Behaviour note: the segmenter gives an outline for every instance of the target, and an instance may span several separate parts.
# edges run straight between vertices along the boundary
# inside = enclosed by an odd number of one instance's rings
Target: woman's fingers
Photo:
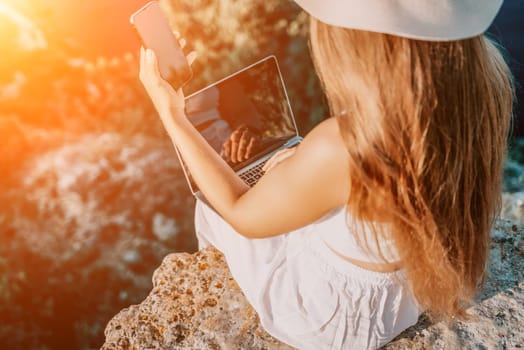
[[[142,46],[140,49],[140,78],[142,81],[147,78],[149,74],[153,74],[156,77],[161,77],[158,65],[158,61],[156,55],[153,50],[147,49]],[[187,61],[190,66],[193,64],[197,57],[196,51],[191,51],[186,57]]]
[[[155,76],[159,76],[160,75],[159,71],[157,58],[156,55],[152,49],[147,49],[146,52],[146,60],[147,60],[152,71],[155,75]]]
[[[277,152],[267,161],[263,167],[264,172],[268,172],[270,170],[279,163],[293,155],[296,149],[295,147],[291,147],[293,148],[288,148]]]
[[[145,49],[143,46],[141,46],[140,51],[140,57],[139,62],[140,60],[139,73],[139,77],[140,81],[144,84],[147,78],[145,56],[146,56]]]
[[[171,85],[161,76],[156,55],[153,50],[142,47],[140,49],[140,64],[139,77],[146,91],[150,97],[154,105],[161,117],[164,125],[171,125],[173,121],[169,118],[164,116],[169,114],[174,108],[178,110],[184,110],[185,104],[184,96],[182,90],[175,91]]]
[[[181,48],[184,49],[186,46],[187,42],[185,38],[180,38],[180,34],[178,32],[174,32],[178,34],[176,35],[175,35],[178,41]],[[193,63],[197,56],[196,51],[191,51],[186,57],[190,65]]]
[[[189,53],[186,57],[187,60],[190,66],[191,66],[196,59],[197,57],[197,52],[195,51],[193,51]]]
[[[142,79],[142,81],[148,81],[153,84],[158,84],[162,85],[167,84],[160,74],[157,58],[153,50],[149,49],[145,49],[144,67],[144,71],[142,72],[146,75]]]
[[[262,169],[265,172],[267,172],[275,166],[278,162],[278,160],[281,155],[278,152],[270,158],[264,165]]]
[[[146,53],[145,55],[146,49],[142,46],[141,45],[140,52],[140,69],[145,68],[145,59]]]
[[[149,73],[150,74],[154,72],[154,70],[155,64],[153,60],[153,55],[154,55],[151,49],[147,49],[143,47],[141,47],[140,58],[140,64],[141,78],[147,78]]]

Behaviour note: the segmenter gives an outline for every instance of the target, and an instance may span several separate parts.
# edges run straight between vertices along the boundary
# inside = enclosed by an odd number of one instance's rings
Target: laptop
[[[233,74],[186,97],[186,115],[200,133],[213,148],[249,186],[254,186],[264,174],[262,167],[271,156],[279,150],[295,146],[301,141],[280,70],[275,56],[269,56]],[[175,148],[190,189],[194,196],[208,203],[194,181],[176,146]],[[233,143],[239,144],[238,140],[242,140],[243,147],[234,147]]]

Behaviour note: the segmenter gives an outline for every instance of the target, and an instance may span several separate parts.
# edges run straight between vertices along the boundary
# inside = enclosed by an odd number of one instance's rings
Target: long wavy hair
[[[433,316],[466,318],[465,308],[472,302],[477,290],[484,280],[490,244],[490,229],[500,209],[502,170],[511,116],[513,93],[511,74],[502,56],[492,42],[483,36],[458,41],[434,42],[415,40],[384,34],[331,26],[311,18],[310,41],[314,61],[330,106],[331,114],[336,116],[349,155],[350,169],[350,194],[346,205],[351,217],[368,222],[387,223],[389,234],[397,248],[413,292],[420,305]],[[378,241],[379,230],[374,230],[374,240]]]

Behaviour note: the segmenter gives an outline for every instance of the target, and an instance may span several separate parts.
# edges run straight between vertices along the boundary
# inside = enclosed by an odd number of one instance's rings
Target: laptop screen
[[[234,170],[238,171],[266,154],[278,148],[298,134],[281,75],[275,57],[270,56],[230,76],[187,97],[186,102],[186,114],[191,122],[208,142]]]

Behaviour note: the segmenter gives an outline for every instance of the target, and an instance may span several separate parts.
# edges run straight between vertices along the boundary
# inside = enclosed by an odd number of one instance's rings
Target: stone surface
[[[404,332],[383,348],[388,350],[407,349],[514,349],[524,346],[524,228],[509,221],[499,221],[493,230],[490,260],[488,268],[488,278],[480,293],[476,305],[468,310],[472,316],[469,322],[457,322],[448,327],[442,322],[431,324],[427,318],[422,316],[417,324]]]
[[[292,349],[269,336],[260,326],[257,315],[247,302],[230,274],[222,254],[212,247],[193,254],[179,253],[168,255],[153,276],[153,289],[147,298],[140,304],[125,309],[109,322],[105,332],[107,341],[101,349],[106,350],[147,349]]]
[[[261,328],[256,314],[245,299],[229,272],[223,256],[212,247],[193,254],[169,254],[153,276],[153,289],[142,303],[123,310],[110,321],[105,330],[106,341],[101,350],[162,349],[291,349],[270,336]],[[499,221],[492,232],[492,244],[488,279],[479,296],[477,304],[469,310],[473,318],[468,322],[457,322],[448,328],[444,323],[432,324],[423,314],[417,324],[404,332],[383,348],[388,350],[405,349],[514,349],[524,344],[524,292],[524,229],[508,221]]]

